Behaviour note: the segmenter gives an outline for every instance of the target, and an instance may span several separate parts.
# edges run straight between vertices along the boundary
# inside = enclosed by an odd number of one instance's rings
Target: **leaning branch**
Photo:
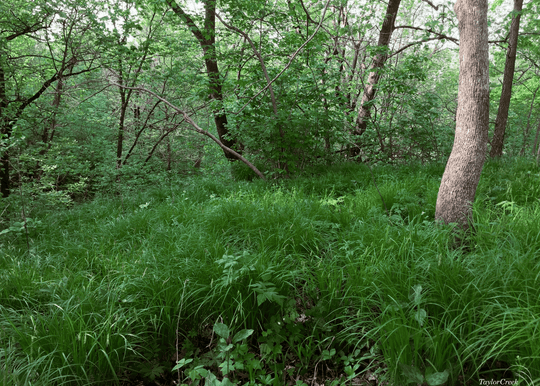
[[[406,45],[402,47],[387,57],[390,58],[396,55],[397,55],[410,47],[415,45],[424,43],[428,41],[439,40],[445,39],[445,38],[438,36],[440,37],[427,38],[420,41],[413,42]]]
[[[236,157],[248,166],[252,170],[262,179],[265,180],[265,176],[251,163],[241,155],[232,149],[226,146],[217,138],[213,135],[207,131],[199,127],[184,110],[181,109],[171,103],[167,100],[152,91],[142,87],[130,87],[119,84],[114,82],[110,82],[111,84],[121,88],[132,90],[136,90],[148,93],[161,101],[179,113],[183,115],[185,121],[189,123],[193,128],[193,130],[210,138],[222,148],[223,150],[228,152]]]

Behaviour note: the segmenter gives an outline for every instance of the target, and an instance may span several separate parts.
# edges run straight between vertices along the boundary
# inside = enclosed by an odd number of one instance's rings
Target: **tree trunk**
[[[389,0],[384,21],[379,35],[378,48],[382,51],[375,55],[367,83],[364,89],[359,111],[356,122],[356,127],[353,133],[357,136],[361,136],[366,130],[368,121],[370,117],[371,102],[375,98],[376,88],[381,75],[380,71],[384,66],[388,56],[387,50],[394,27],[395,20],[397,15],[401,0]],[[358,151],[360,147],[360,143],[356,143],[357,147],[355,152],[353,149],[353,155],[357,155]]]
[[[525,154],[527,143],[531,129],[531,118],[535,100],[537,94],[540,89],[540,86],[534,90],[531,102],[527,119],[527,125],[525,131],[523,135],[523,140],[522,147],[520,151],[520,156],[524,156]]]
[[[42,134],[42,140],[44,147],[40,152],[41,155],[44,155],[50,149],[52,145],[52,141],[55,135],[58,124],[57,121],[58,114],[60,107],[64,84],[62,76],[58,80],[57,86],[54,91],[54,97],[52,105],[53,109],[50,126],[46,125]]]
[[[219,70],[215,49],[215,30],[216,8],[216,0],[204,0],[205,10],[204,31],[200,30],[192,18],[182,10],[174,0],[166,0],[168,4],[179,18],[185,23],[198,41],[203,51],[205,63],[209,80],[210,98],[220,102],[223,100],[223,96]],[[214,111],[214,119],[218,135],[220,140],[226,147],[240,151],[237,141],[234,139],[227,139],[228,134],[227,123],[227,115],[220,109]],[[230,161],[238,159],[232,154],[224,150],[225,155]]]
[[[491,144],[490,158],[498,158],[502,156],[506,126],[507,124],[509,108],[511,97],[512,86],[514,74],[520,22],[523,0],[514,0],[514,7],[509,37],[509,43],[507,51],[503,80],[502,90],[495,125],[494,135]]]
[[[537,129],[533,146],[533,156],[535,156],[537,147],[538,145],[538,153],[537,158],[540,157],[540,145],[539,141],[540,135],[540,120],[539,118]]]
[[[11,189],[9,172],[10,162],[7,146],[12,133],[13,129],[20,118],[25,109],[41,96],[54,82],[63,77],[73,76],[87,72],[91,70],[90,68],[77,72],[73,72],[73,68],[78,62],[74,55],[67,61],[67,51],[64,52],[64,57],[61,65],[57,70],[55,74],[41,83],[40,87],[33,95],[23,96],[20,95],[20,88],[13,91],[14,99],[8,100],[8,84],[6,81],[6,69],[11,70],[17,70],[17,66],[5,65],[10,56],[5,51],[6,46],[3,42],[2,54],[5,56],[0,63],[0,140],[5,141],[6,146],[0,145],[0,193],[5,199],[10,195]],[[10,41],[22,36],[27,36],[42,29],[47,28],[45,24],[38,23],[32,26],[26,25],[24,23],[19,26],[15,26],[15,30],[10,35],[2,37],[2,42]]]
[[[12,130],[12,125],[10,125],[7,115],[7,110],[8,104],[4,69],[0,63],[0,139],[6,142],[10,138]],[[0,149],[0,194],[6,199],[10,194],[9,158],[8,149],[1,146]]]
[[[125,89],[119,87],[119,91],[121,100],[121,105],[119,121],[118,125],[117,138],[117,146],[116,157],[117,159],[116,166],[119,170],[122,166],[123,146],[124,138],[125,124],[126,112],[128,107],[129,101],[129,97],[131,94],[131,90],[126,91]],[[119,80],[119,84],[124,84],[123,74],[122,69],[122,63],[120,60]]]
[[[457,223],[462,229],[467,230],[472,217],[472,206],[486,155],[488,135],[489,113],[489,68],[487,14],[488,5],[487,0],[457,0],[454,8],[458,17],[460,39],[459,60],[460,66],[455,138],[452,150],[441,183],[437,198],[435,219],[448,223]]]

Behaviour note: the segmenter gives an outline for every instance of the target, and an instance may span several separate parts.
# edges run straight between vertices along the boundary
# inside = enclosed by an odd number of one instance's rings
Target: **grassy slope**
[[[356,165],[345,165],[312,171],[311,175],[276,184],[232,182],[228,176],[196,177],[144,188],[123,197],[103,197],[69,210],[43,212],[40,227],[30,230],[30,251],[23,235],[0,235],[0,380],[4,385],[103,384],[121,383],[172,384],[173,379],[189,382],[209,375],[204,369],[221,378],[220,363],[238,364],[228,377],[243,384],[250,380],[257,384],[303,381],[365,382],[369,379],[401,385],[408,380],[477,385],[480,379],[540,379],[540,170],[523,159],[486,165],[474,207],[477,233],[469,239],[469,250],[449,249],[450,229],[434,226],[432,219],[443,166],[379,167],[373,171],[391,218],[386,213],[368,168]],[[255,332],[227,349],[217,338],[229,335],[223,324],[234,332],[249,328]],[[194,360],[185,367],[192,373],[170,372],[180,358]]]

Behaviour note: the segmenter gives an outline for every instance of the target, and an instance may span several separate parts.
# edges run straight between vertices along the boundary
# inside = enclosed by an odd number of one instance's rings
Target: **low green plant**
[[[68,210],[33,208],[27,242],[20,225],[2,221],[0,250],[0,378],[6,385],[106,385],[141,382],[171,382],[173,374],[182,382],[226,382],[256,385],[317,383],[353,385],[360,380],[405,384],[409,381],[440,384],[446,376],[446,385],[504,376],[511,371],[534,380],[540,378],[540,345],[538,336],[540,248],[540,206],[535,165],[519,162],[487,167],[479,186],[479,198],[473,206],[476,233],[467,238],[468,248],[451,248],[451,227],[434,226],[433,215],[442,165],[373,167],[373,174],[383,197],[391,204],[388,217],[368,169],[356,164],[330,166],[329,171],[311,169],[315,175],[271,182],[231,182],[230,176],[167,177],[151,186],[138,185],[137,191],[124,189],[121,196],[103,193]],[[509,180],[499,192],[490,190],[499,175]],[[510,178],[514,172],[525,179],[520,191]],[[246,339],[233,342],[237,331],[254,330]],[[5,203],[14,205],[21,198],[14,195]],[[172,372],[174,358],[183,366]]]
[[[259,363],[252,358],[246,355],[248,350],[246,339],[252,335],[255,330],[245,329],[239,331],[232,336],[229,327],[222,323],[217,323],[213,325],[213,330],[219,338],[215,350],[214,360],[206,362],[191,358],[184,358],[178,361],[176,365],[172,368],[173,372],[185,367],[184,373],[185,379],[191,381],[195,386],[204,379],[207,384],[228,386],[239,383],[230,381],[229,376],[234,376],[236,370],[247,370],[251,377],[256,369],[260,369]],[[211,370],[204,368],[216,364],[223,378],[220,382],[217,378]]]

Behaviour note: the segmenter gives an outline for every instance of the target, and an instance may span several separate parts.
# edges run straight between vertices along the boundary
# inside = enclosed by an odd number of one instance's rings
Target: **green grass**
[[[365,165],[347,164],[310,170],[296,179],[272,182],[231,180],[230,175],[197,176],[168,181],[121,196],[103,195],[69,209],[31,208],[36,224],[29,228],[29,244],[23,231],[14,228],[0,237],[0,385],[81,385],[202,383],[204,379],[213,384],[309,384],[315,379],[322,384],[382,384],[404,385],[411,380],[418,384],[477,385],[482,380],[516,379],[523,385],[540,384],[540,170],[534,162],[520,159],[486,163],[474,206],[476,233],[468,238],[468,249],[453,249],[451,228],[433,225],[437,192],[444,165],[375,167],[372,174]]]

